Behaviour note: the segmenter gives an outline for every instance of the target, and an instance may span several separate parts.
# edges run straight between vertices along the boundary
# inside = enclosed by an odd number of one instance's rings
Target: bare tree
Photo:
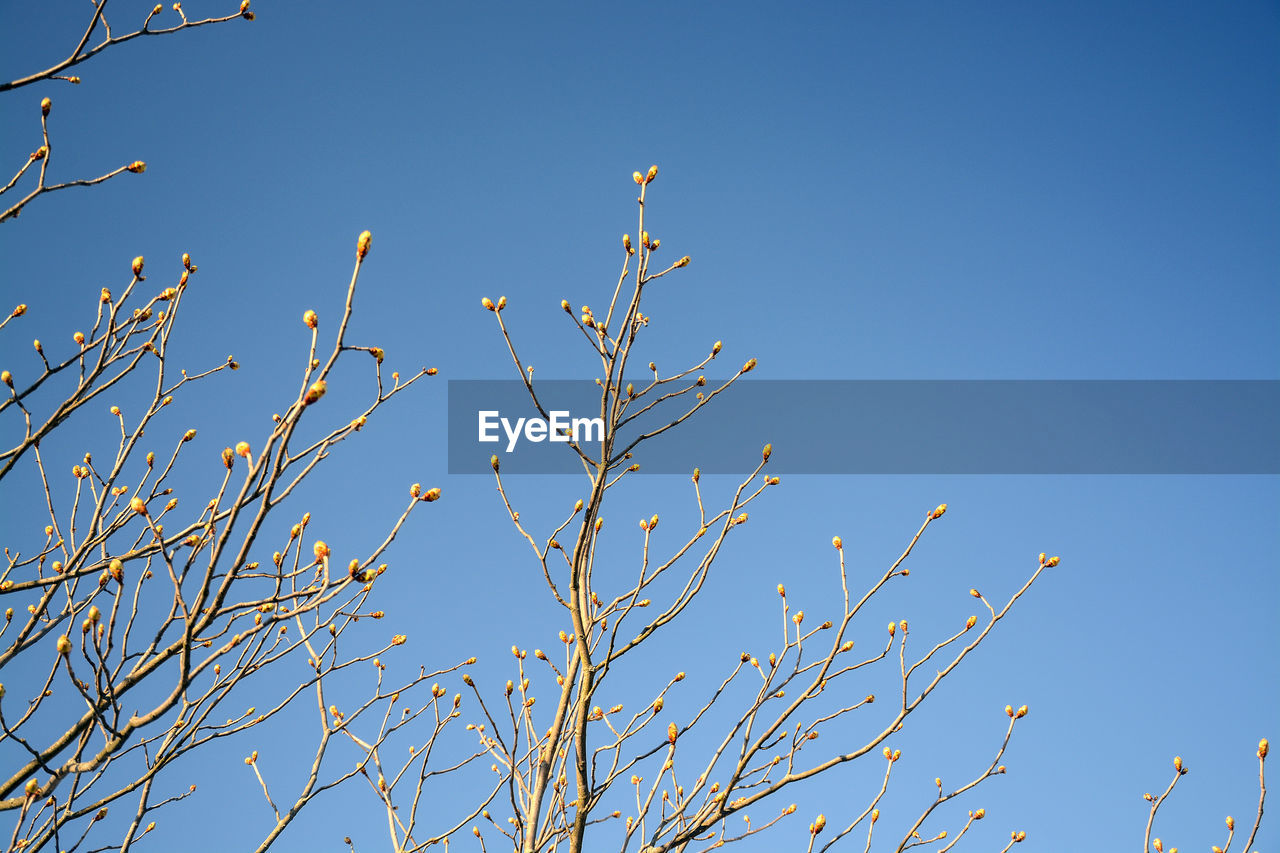
[[[131,278],[117,297],[104,288],[88,333],[75,332],[73,353],[50,360],[39,340],[34,345],[42,367],[30,380],[0,373],[8,392],[0,413],[21,435],[0,454],[0,483],[22,459],[30,459],[41,485],[38,499],[49,515],[41,544],[29,553],[7,548],[0,589],[6,603],[0,663],[9,683],[0,689],[0,746],[8,757],[0,786],[0,809],[14,816],[8,849],[126,849],[153,825],[151,814],[195,790],[172,793],[163,771],[214,741],[251,729],[311,697],[317,734],[309,775],[298,791],[272,797],[252,755],[248,758],[277,819],[260,846],[265,850],[316,795],[366,771],[362,765],[331,774],[322,764],[335,736],[375,749],[388,735],[441,705],[437,687],[419,709],[388,722],[391,708],[411,690],[456,666],[388,684],[378,657],[406,641],[404,635],[387,635],[375,646],[354,654],[339,642],[359,620],[383,617],[369,602],[377,579],[388,567],[380,559],[417,506],[437,499],[441,491],[412,485],[403,510],[369,554],[339,563],[324,540],[312,539],[309,512],[282,524],[273,514],[339,443],[358,432],[388,401],[436,370],[425,368],[406,378],[383,375],[383,350],[345,341],[360,272],[372,244],[368,231],[357,242],[355,267],[331,344],[324,344],[315,311],[303,315],[311,341],[301,361],[299,389],[255,450],[247,440],[224,449],[218,459],[188,458],[195,428],[162,440],[151,421],[213,375],[239,366],[233,359],[195,374],[169,366],[171,342],[195,266],[185,254],[174,284],[144,297],[144,259],[134,258]],[[125,406],[110,406],[121,432],[106,460],[88,453],[69,471],[51,470],[41,452],[40,441],[75,414],[145,375],[151,388]],[[369,360],[368,400],[348,418],[324,415],[328,378],[339,358],[359,351]],[[242,707],[246,686],[263,696],[264,673],[288,658],[306,660],[308,676],[288,684],[265,708]],[[329,684],[357,663],[377,666],[377,685],[366,697],[330,696]],[[106,843],[95,830],[110,808],[126,798],[132,813],[121,837]],[[212,497],[188,494],[193,467],[223,470]],[[56,403],[36,408],[45,385],[60,388]],[[0,328],[26,311],[19,305]],[[372,733],[355,734],[372,718]]]
[[[643,363],[646,289],[690,265],[689,256],[661,265],[645,211],[657,167],[632,175],[639,189],[636,239],[623,235],[621,273],[603,312],[561,302],[599,375],[600,442],[565,442],[582,471],[583,494],[551,529],[536,529],[518,510],[525,497],[491,464],[502,511],[527,544],[561,618],[558,650],[513,648],[513,676],[491,691],[466,670],[474,657],[393,680],[383,659],[407,637],[382,629],[374,598],[386,553],[416,508],[441,496],[414,483],[402,510],[367,554],[343,560],[310,528],[305,483],[328,455],[434,368],[384,376],[382,349],[345,340],[372,235],[360,234],[345,306],[329,340],[315,311],[302,315],[311,342],[299,355],[299,383],[263,435],[226,447],[216,460],[191,458],[195,428],[166,435],[158,413],[184,410],[193,388],[239,366],[233,358],[191,374],[170,364],[180,310],[197,267],[185,254],[166,287],[149,288],[140,256],[117,295],[105,287],[69,349],[34,342],[36,369],[0,372],[7,395],[0,403],[0,487],[30,473],[48,522],[33,547],[7,547],[0,583],[5,612],[0,634],[0,757],[0,809],[13,817],[7,850],[127,850],[154,827],[157,811],[196,792],[194,784],[174,787],[173,772],[215,743],[282,717],[309,721],[315,738],[301,783],[285,787],[264,773],[254,750],[244,760],[274,820],[257,849],[270,848],[310,802],[346,783],[364,784],[385,813],[389,848],[408,852],[463,841],[524,851],[592,850],[608,845],[650,853],[711,849],[773,830],[793,846],[953,850],[986,814],[973,792],[1006,772],[1005,753],[1028,708],[1009,705],[990,733],[991,756],[958,785],[941,781],[914,821],[890,827],[880,817],[909,719],[984,641],[1058,556],[1029,557],[1026,581],[996,601],[970,589],[976,611],[947,626],[889,622],[872,650],[856,650],[852,635],[882,592],[910,577],[912,550],[946,512],[946,503],[927,511],[895,560],[861,584],[846,570],[844,542],[834,536],[829,577],[841,594],[808,614],[778,585],[779,621],[709,682],[676,671],[652,684],[636,685],[634,672],[653,673],[656,640],[703,617],[712,572],[729,537],[751,536],[749,508],[779,485],[767,443],[724,499],[708,496],[698,469],[691,471],[689,518],[646,516],[628,579],[606,545],[605,510],[628,487],[655,439],[697,416],[757,365],[749,358],[723,382],[708,382],[705,372],[723,352],[718,341],[701,360],[671,373]],[[40,445],[90,404],[109,408],[120,428],[110,447],[59,473],[43,456]],[[68,58],[0,90],[54,78],[116,43],[242,17],[252,19],[246,1],[237,14],[197,21],[151,30],[158,5],[135,32],[113,37],[99,1],[83,38]],[[799,806],[805,784],[858,760],[880,763],[878,784],[832,819]],[[9,219],[40,194],[145,169],[140,161],[87,181],[48,184],[50,101],[41,104],[43,144],[3,191],[40,163],[38,185],[0,217]],[[551,415],[502,315],[508,301],[485,299],[534,409],[547,421]],[[337,361],[368,358],[367,402],[350,405],[350,388],[326,396]],[[1154,817],[1186,769],[1177,758],[1173,783],[1152,803],[1143,848],[1163,852]],[[464,785],[466,806],[451,816],[431,806],[440,784]],[[1260,797],[1246,853],[1259,830],[1265,801],[1265,738],[1258,747]],[[376,673],[372,689],[354,690],[348,676],[359,668]],[[0,324],[11,334],[28,308],[21,303]],[[305,678],[279,677],[288,662],[305,662]],[[866,692],[867,677],[890,681],[889,692]],[[615,700],[639,690],[645,698],[637,710]],[[334,760],[337,743],[359,757],[355,763]],[[208,493],[198,484],[212,470],[219,480]],[[1005,851],[1028,836],[1014,826]],[[270,702],[245,708],[249,690]]]

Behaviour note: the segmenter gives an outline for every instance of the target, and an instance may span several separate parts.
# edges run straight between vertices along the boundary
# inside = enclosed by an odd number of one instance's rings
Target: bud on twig
[[[310,405],[316,402],[324,396],[327,391],[327,382],[324,380],[317,380],[308,390],[304,398],[304,405]]]

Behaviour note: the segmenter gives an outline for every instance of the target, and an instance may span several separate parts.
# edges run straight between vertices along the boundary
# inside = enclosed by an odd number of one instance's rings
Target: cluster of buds
[[[240,7],[240,15],[245,19],[251,21],[255,20],[255,13],[250,10],[250,0],[242,0]]]
[[[826,825],[826,818],[821,812],[809,826],[810,835],[816,835],[822,832]]]
[[[1006,705],[1005,712],[1008,717],[1016,719],[1019,719],[1026,716],[1029,710],[1027,705],[1022,706],[1016,710],[1010,705]],[[1181,761],[1180,759],[1176,759],[1176,763],[1180,765]]]
[[[633,172],[633,180],[638,185],[646,185],[654,180],[658,173],[658,166],[652,165],[646,174],[642,175],[639,171]]]

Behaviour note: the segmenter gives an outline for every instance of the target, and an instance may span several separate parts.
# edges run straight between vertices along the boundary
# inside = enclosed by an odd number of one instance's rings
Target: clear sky
[[[121,45],[78,67],[81,86],[51,81],[0,96],[0,163],[16,169],[39,144],[39,99],[51,96],[56,179],[85,178],[142,158],[148,172],[43,197],[0,229],[0,293],[31,312],[0,336],[0,363],[20,376],[37,370],[29,339],[65,355],[102,286],[124,287],[131,257],[145,254],[153,281],[167,280],[184,250],[200,265],[182,323],[191,370],[235,354],[243,369],[212,381],[158,429],[196,427],[211,465],[224,445],[264,435],[293,389],[306,346],[301,311],[338,316],[358,232],[374,232],[351,337],[384,348],[393,370],[435,366],[442,373],[337,452],[301,503],[343,551],[370,546],[415,480],[445,492],[395,543],[381,593],[388,626],[411,636],[398,661],[408,671],[478,654],[477,678],[495,690],[511,674],[509,645],[550,646],[563,626],[487,477],[446,475],[445,381],[515,375],[482,296],[509,298],[504,318],[540,377],[592,377],[590,361],[558,304],[605,304],[617,277],[620,234],[635,231],[633,170],[660,164],[649,207],[651,233],[693,264],[652,291],[644,352],[666,368],[697,360],[720,338],[730,365],[754,356],[767,379],[1280,379],[1280,9],[1275,2],[461,4],[259,3],[256,19]],[[1275,476],[783,476],[718,564],[705,600],[676,628],[679,642],[634,671],[638,691],[688,669],[690,704],[746,650],[774,639],[777,583],[815,617],[838,590],[832,534],[866,576],[892,560],[934,504],[952,507],[918,551],[911,573],[867,622],[868,639],[897,617],[936,637],[972,612],[970,586],[1002,601],[1032,572],[1040,550],[1062,555],[974,660],[902,734],[901,788],[882,818],[908,824],[928,798],[935,775],[958,780],[998,743],[1006,703],[1031,706],[1005,761],[1011,770],[967,804],[988,808],[987,845],[1021,828],[1038,851],[1138,846],[1146,819],[1142,794],[1168,785],[1175,753],[1192,769],[1167,807],[1159,835],[1188,851],[1222,843],[1225,814],[1243,821],[1257,807],[1256,740],[1278,734],[1279,487]],[[237,850],[272,822],[241,757],[252,748],[285,750],[295,732],[271,744],[238,742],[191,771],[202,792],[162,816],[157,849]],[[52,2],[0,6],[0,77],[21,77],[69,54],[87,19],[88,3]],[[279,849],[336,849],[343,834],[377,850],[384,833],[370,794],[355,790],[316,805]],[[852,768],[803,793],[801,816],[752,850],[802,849],[813,812],[837,824],[861,811],[876,772]],[[686,477],[641,477],[613,511],[619,554],[639,546],[634,519],[655,511],[676,521],[691,505]],[[73,420],[57,447],[69,467],[86,449],[108,449],[113,422],[104,405]],[[569,506],[583,486],[568,477],[527,478],[509,483],[518,506]],[[25,494],[5,482],[3,545],[24,543]],[[118,2],[112,26],[131,29],[152,4]],[[234,11],[231,1],[188,0],[191,18]],[[241,809],[245,825],[180,830]],[[820,424],[814,441],[840,442],[841,424]],[[1269,851],[1280,834],[1272,820],[1255,847]]]

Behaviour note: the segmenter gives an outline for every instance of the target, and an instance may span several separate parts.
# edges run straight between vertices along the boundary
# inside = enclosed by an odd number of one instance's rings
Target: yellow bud
[[[145,516],[149,514],[145,502],[139,497],[135,497],[130,500],[130,508],[137,514]]]
[[[633,172],[633,179],[635,183],[639,185],[644,182],[644,178],[640,172],[636,171],[637,172]]]
[[[145,161],[137,160],[129,164],[126,168],[130,173],[142,173],[146,171],[147,165]]]
[[[1005,712],[1008,717],[1012,718],[1014,715],[1014,708],[1010,705],[1006,705]]]
[[[39,793],[40,787],[38,782],[34,777],[26,782],[24,789],[27,795],[33,797]]]
[[[488,296],[483,297],[481,301],[484,308],[490,311],[495,311],[496,307],[494,303]]]
[[[367,255],[371,247],[371,242],[372,236],[370,231],[366,230],[359,235],[357,245],[357,254],[359,260],[363,260]]]
[[[236,456],[237,455],[247,459],[249,458],[251,454],[250,445],[246,441],[241,441],[236,444],[235,449]]]
[[[749,372],[755,368],[757,364],[757,360],[755,358],[751,358],[745,363],[741,369],[741,373],[745,373]]]
[[[824,815],[820,813],[815,819],[810,828],[811,834],[816,835],[822,832],[826,824],[826,819]]]
[[[1268,739],[1262,738],[1259,742],[1257,753],[1258,759],[1265,759],[1269,751],[1269,744]]]
[[[842,538],[838,535],[832,538],[832,542],[833,546],[838,550],[842,550]]]
[[[496,472],[498,472],[500,468],[500,463],[498,455],[492,455],[490,460],[492,469]]]
[[[318,316],[314,310],[306,310],[303,315],[303,323],[309,328],[315,330],[318,326]]]
[[[1021,718],[1027,715],[1028,711],[1028,706],[1024,704],[1016,712],[1016,718]],[[1180,764],[1180,758],[1179,761]]]
[[[138,256],[133,259],[131,267],[134,275],[140,278],[144,265],[144,260],[143,256]]]
[[[682,268],[688,265],[691,260],[690,256],[685,255],[673,264],[673,268]]]
[[[322,540],[317,540],[313,546],[313,553],[317,562],[319,562],[331,555],[331,548]]]
[[[668,725],[667,733],[668,735],[668,742],[673,745],[676,742],[678,734],[678,726],[673,722]]]
[[[763,461],[768,461],[771,455],[772,451],[772,447],[771,443],[767,443],[763,448],[762,453]]]
[[[304,405],[310,405],[316,402],[324,396],[327,391],[327,382],[324,380],[318,380],[310,386],[304,398]]]
[[[42,99],[40,106],[41,108],[42,116],[47,117],[50,112],[52,103],[50,98],[46,97]]]
[[[966,622],[966,630],[970,629],[975,626],[977,620],[977,616],[971,615]]]

